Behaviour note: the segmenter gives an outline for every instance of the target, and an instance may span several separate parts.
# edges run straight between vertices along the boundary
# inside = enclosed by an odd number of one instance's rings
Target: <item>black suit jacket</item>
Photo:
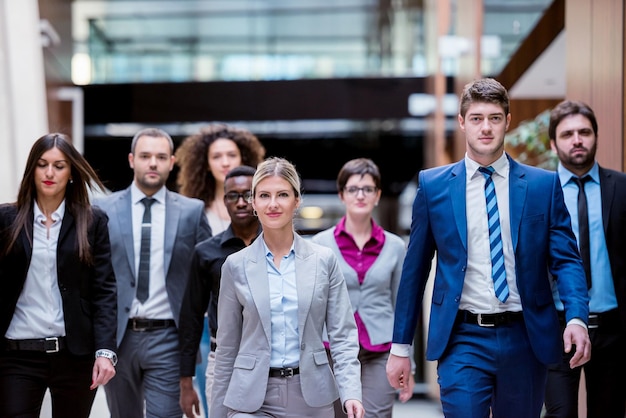
[[[622,326],[626,331],[626,253],[624,249],[626,245],[626,174],[600,167],[599,169],[602,205],[602,210],[605,238],[608,252]]]
[[[75,355],[93,355],[96,349],[108,349],[116,351],[116,336],[117,318],[116,287],[111,260],[106,214],[93,206],[93,221],[88,230],[88,237],[93,256],[93,265],[87,265],[79,260],[75,221],[73,217],[66,208],[57,245],[57,268],[58,284],[62,298],[68,350]],[[0,280],[3,289],[0,293],[0,338],[4,337],[12,319],[17,302],[23,288],[29,267],[32,253],[32,242],[27,238],[32,236],[33,214],[31,210],[28,232],[22,231],[10,254],[0,260]],[[2,239],[6,239],[6,235],[16,216],[17,210],[15,205],[10,204],[0,206],[0,228]]]

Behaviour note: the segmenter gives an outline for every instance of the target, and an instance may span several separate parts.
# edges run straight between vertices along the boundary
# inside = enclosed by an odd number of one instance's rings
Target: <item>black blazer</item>
[[[624,251],[626,244],[626,174],[600,167],[599,169],[602,205],[602,212],[605,237],[609,258],[622,326],[626,331],[626,255]]]
[[[58,284],[61,294],[63,307],[68,350],[75,355],[93,355],[96,349],[117,350],[115,338],[117,323],[116,285],[110,255],[110,248],[106,213],[93,206],[93,220],[88,230],[88,237],[93,257],[93,265],[89,266],[79,260],[75,220],[66,208],[57,245],[57,266]],[[4,337],[12,319],[16,305],[26,279],[32,253],[32,244],[27,237],[26,232],[22,231],[10,254],[0,260],[0,281],[2,288],[0,295],[0,338]],[[0,239],[7,239],[8,230],[14,221],[17,213],[17,207],[11,203],[0,206]],[[27,225],[31,239],[34,215],[31,210],[30,221]]]

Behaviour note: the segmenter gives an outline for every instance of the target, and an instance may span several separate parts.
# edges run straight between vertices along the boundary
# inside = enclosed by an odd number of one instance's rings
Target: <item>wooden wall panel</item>
[[[595,1],[591,0],[568,0],[566,6],[567,68],[567,99],[583,100],[594,109],[599,125],[599,142],[597,159],[603,166],[619,170],[624,170],[624,102],[625,98],[624,55],[624,3],[620,0]]]

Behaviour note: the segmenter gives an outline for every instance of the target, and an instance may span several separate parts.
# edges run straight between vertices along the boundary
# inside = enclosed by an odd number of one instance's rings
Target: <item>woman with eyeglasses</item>
[[[2,287],[0,294],[0,417],[39,417],[45,392],[49,389],[52,402],[52,417],[85,418],[89,416],[97,387],[106,384],[115,374],[116,353],[117,305],[115,278],[111,262],[107,215],[89,203],[88,189],[97,186],[104,188],[93,169],[71,144],[69,138],[62,134],[52,133],[38,139],[30,150],[16,203],[0,205],[0,280]]]
[[[218,304],[218,323],[216,361],[210,417],[293,417],[326,418],[333,416],[333,403],[338,398],[350,417],[362,418],[364,413],[361,401],[360,368],[358,360],[357,331],[346,287],[335,255],[329,249],[306,240],[295,233],[293,219],[301,201],[301,182],[295,167],[283,158],[270,158],[259,165],[252,181],[252,205],[264,230],[251,245],[229,256],[223,265]],[[328,330],[331,354],[335,362],[333,375],[323,342],[324,326]]]
[[[235,167],[246,165],[254,168],[264,159],[265,149],[256,136],[248,130],[225,124],[215,123],[201,128],[198,132],[185,138],[176,151],[176,162],[180,169],[177,178],[180,193],[185,196],[200,199],[205,202],[205,211],[213,237],[226,230],[231,221],[224,199],[224,183],[226,174]],[[212,365],[214,353],[210,348],[215,344],[215,333],[216,321],[209,318],[205,322],[196,371],[196,382],[202,398],[202,402],[205,412],[208,408],[207,395],[211,391],[210,384],[212,377]]]
[[[395,305],[401,270],[406,251],[404,241],[398,236],[384,230],[373,220],[373,213],[381,197],[381,178],[378,166],[371,159],[360,158],[347,161],[339,172],[337,179],[338,195],[346,209],[345,215],[337,225],[315,235],[313,241],[328,247],[336,254],[347,285],[358,330],[364,407],[369,418],[391,418],[396,389],[390,386],[386,377],[386,364],[391,346]],[[404,402],[411,398],[414,383],[411,376],[411,381],[400,394],[400,400]],[[335,407],[336,417],[346,416]]]

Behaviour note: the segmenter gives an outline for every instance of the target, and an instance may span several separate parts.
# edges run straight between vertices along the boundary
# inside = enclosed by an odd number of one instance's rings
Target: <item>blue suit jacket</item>
[[[557,175],[553,172],[519,164],[509,158],[510,167],[509,184],[510,223],[512,243],[515,255],[515,270],[527,331],[535,355],[543,364],[556,363],[561,357],[562,337],[551,291],[549,273],[555,279],[566,310],[566,319],[579,318],[586,322],[588,317],[588,298],[584,273]],[[396,308],[393,342],[398,343],[412,343],[433,256],[437,251],[437,268],[434,283],[426,357],[430,360],[438,360],[446,349],[459,307],[467,263],[466,177],[465,161],[461,160],[457,163],[420,172],[418,189],[413,208],[413,216],[409,244],[404,264]]]
[[[195,245],[211,236],[211,232],[204,211],[204,203],[197,199],[191,199],[167,190],[166,195],[166,209],[164,251],[164,265],[168,297],[175,320],[178,326],[183,297],[190,274],[192,256]],[[111,244],[111,256],[117,282],[118,312],[117,341],[119,345],[126,331],[131,305],[136,293],[135,283],[136,279],[131,200],[130,187],[101,199],[96,202],[109,216],[109,232]]]

